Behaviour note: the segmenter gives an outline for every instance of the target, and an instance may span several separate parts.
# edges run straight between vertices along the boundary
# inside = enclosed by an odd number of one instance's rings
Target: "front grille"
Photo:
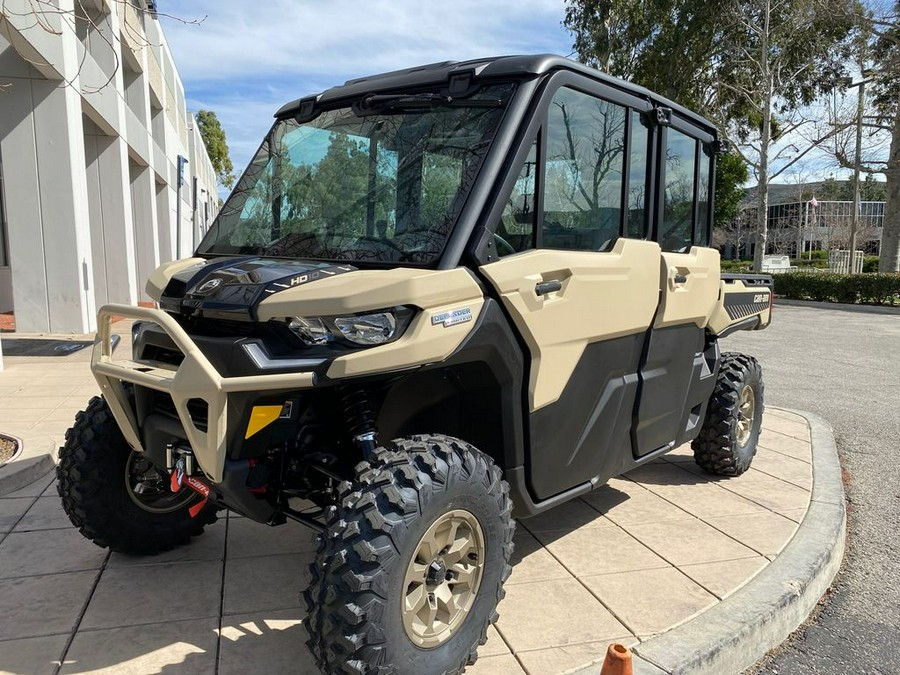
[[[159,362],[176,366],[180,365],[184,358],[184,354],[179,350],[175,348],[169,348],[151,344],[146,344],[141,355],[142,360]]]
[[[208,406],[205,400],[193,398],[189,400],[187,404],[188,411],[195,427],[201,431],[206,432],[208,428]],[[179,419],[174,402],[170,395],[163,392],[155,391],[152,403],[152,412],[176,419]]]
[[[261,325],[250,321],[240,321],[220,319],[208,319],[201,317],[186,317],[182,315],[173,315],[181,326],[190,334],[195,335],[215,337],[252,337],[258,335]]]

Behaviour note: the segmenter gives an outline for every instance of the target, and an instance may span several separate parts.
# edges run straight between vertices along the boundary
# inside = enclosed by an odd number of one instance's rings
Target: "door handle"
[[[690,269],[683,267],[673,266],[669,268],[669,273],[668,275],[670,288],[673,290],[677,287],[686,285],[688,281],[688,277],[690,273]]]
[[[562,288],[562,282],[559,280],[548,280],[550,281],[538,282],[535,286],[535,291],[536,295],[541,296],[551,293],[560,291]]]

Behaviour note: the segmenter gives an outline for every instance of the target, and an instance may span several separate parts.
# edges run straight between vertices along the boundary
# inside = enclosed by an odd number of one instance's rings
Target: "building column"
[[[28,13],[9,12],[11,20],[4,25],[6,36],[35,59],[4,94],[0,117],[1,151],[5,160],[4,191],[16,199],[8,199],[7,209],[13,292],[17,330],[24,332],[85,333],[95,329],[95,307],[92,285],[93,269],[79,73],[78,39],[71,21],[74,0],[59,0],[59,13],[48,19],[55,30],[50,32],[27,21]],[[25,62],[12,50],[6,49],[7,60]],[[54,65],[37,68],[42,62]]]
[[[108,303],[134,304],[137,300],[133,229],[131,225],[133,218],[132,212],[127,145],[121,137],[104,135],[101,130],[86,120],[85,144],[86,148],[88,193],[90,204],[93,256],[95,263],[95,298],[98,306]]]
[[[4,176],[6,195],[17,195],[7,203],[8,229],[17,331],[84,333],[95,329],[95,308],[92,285],[92,262],[80,96],[73,88],[54,81],[31,79],[17,81],[18,92],[4,94],[4,117],[11,127],[3,139],[2,151],[7,169]]]
[[[133,210],[133,231],[136,265],[136,282],[139,300],[150,300],[145,291],[145,284],[150,275],[160,265],[160,256],[156,225],[157,221],[156,186],[153,170],[149,167],[130,162],[131,195]]]

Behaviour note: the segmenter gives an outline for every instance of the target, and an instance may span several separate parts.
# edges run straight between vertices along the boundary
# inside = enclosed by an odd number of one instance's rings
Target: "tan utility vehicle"
[[[557,56],[519,56],[426,66],[360,79],[286,105],[193,257],[165,264],[153,273],[146,288],[159,309],[104,306],[91,367],[104,393],[79,414],[60,454],[59,491],[70,518],[94,543],[127,553],[154,553],[189,541],[225,507],[268,526],[296,520],[321,531],[307,601],[310,650],[325,673],[460,674],[483,642],[510,571],[514,520],[546,511],[691,440],[698,463],[715,474],[738,475],[747,469],[755,452],[764,404],[760,368],[752,357],[720,353],[718,339],[737,329],[763,329],[771,318],[771,278],[720,274],[718,251],[709,247],[717,140],[715,128],[703,118],[649,92]],[[134,319],[132,358],[114,358],[109,321],[114,314]]]

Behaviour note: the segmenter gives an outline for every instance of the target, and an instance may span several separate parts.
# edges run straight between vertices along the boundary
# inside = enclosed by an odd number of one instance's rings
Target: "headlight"
[[[312,318],[297,317],[290,321],[288,327],[292,331],[305,343],[309,345],[317,345],[326,344],[331,341],[333,337],[330,331],[321,318],[316,317]]]
[[[289,329],[305,344],[310,346],[327,344],[334,341],[348,342],[353,344],[370,346],[383,344],[399,339],[409,324],[414,312],[410,307],[399,306],[389,309],[348,316],[320,317],[297,317],[287,320]]]
[[[365,315],[350,317],[337,317],[333,320],[335,326],[345,339],[357,344],[369,345],[382,344],[389,341],[394,337],[396,326],[396,319],[393,313],[387,312],[380,312]]]

